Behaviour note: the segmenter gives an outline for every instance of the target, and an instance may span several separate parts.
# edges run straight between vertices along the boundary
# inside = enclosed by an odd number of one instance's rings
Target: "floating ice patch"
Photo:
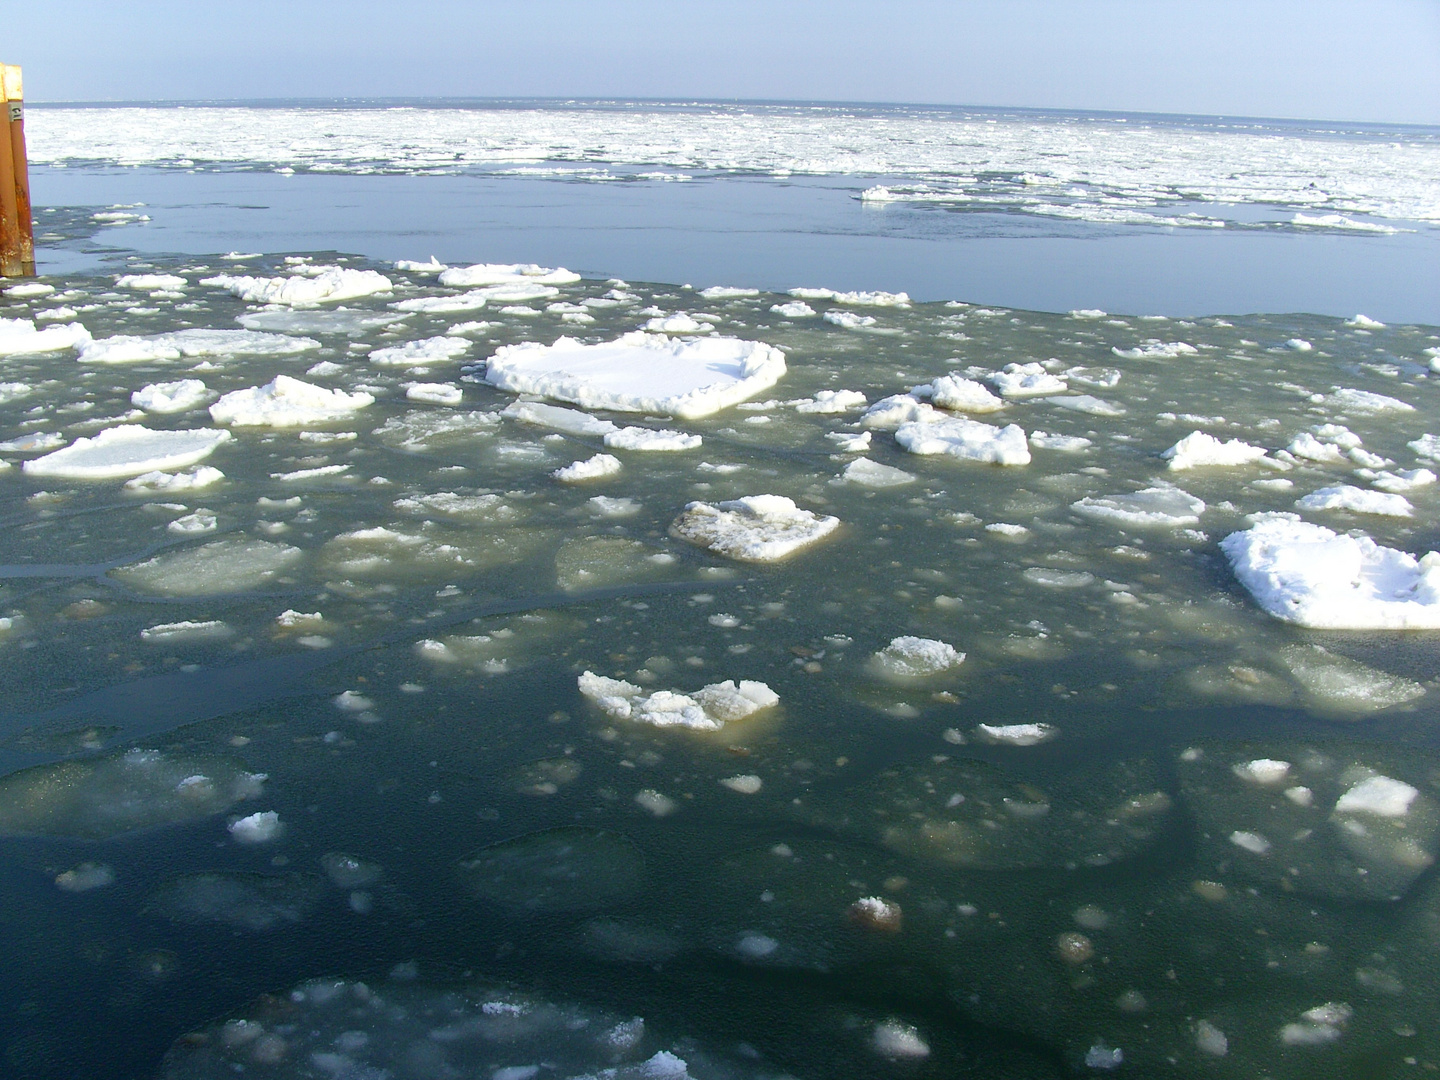
[[[701,436],[668,429],[651,429],[629,426],[605,433],[603,441],[608,448],[647,452],[665,452],[682,451],[700,447],[704,441]]]
[[[1128,359],[1148,359],[1152,360],[1171,359],[1198,354],[1199,350],[1195,347],[1184,342],[1162,342],[1154,339],[1138,347],[1122,350],[1117,347],[1111,349],[1116,356]]]
[[[1049,372],[1043,365],[1036,361],[1024,364],[1010,363],[1000,372],[992,373],[988,378],[997,388],[1003,397],[1012,398],[1061,394],[1069,388],[1066,380]]]
[[[737,560],[752,562],[769,562],[781,560],[821,540],[839,527],[840,521],[832,516],[821,516],[798,507],[789,498],[773,495],[755,495],[713,505],[702,502],[691,502],[670,527],[671,536]]]
[[[210,400],[213,394],[202,381],[193,378],[169,382],[150,384],[131,394],[132,404],[148,412],[158,414],[173,414],[191,410]]]
[[[521,283],[527,283],[553,286],[571,284],[581,280],[581,276],[563,268],[547,268],[532,264],[476,264],[469,266],[446,269],[439,276],[440,284],[450,287],[488,286]]]
[[[736,721],[777,705],[780,699],[765,683],[742,680],[738,685],[732,680],[708,685],[692,694],[663,690],[648,693],[637,685],[621,680],[611,679],[586,671],[579,678],[578,686],[581,694],[596,704],[607,716],[663,727],[682,727],[703,731],[717,731],[729,722]]]
[[[680,312],[667,315],[652,317],[641,327],[645,331],[665,334],[688,335],[712,333],[715,327],[707,322],[702,322],[685,312]]]
[[[905,292],[893,293],[882,291],[839,291],[823,288],[802,288],[789,289],[790,296],[806,300],[831,300],[838,303],[856,306],[866,306],[908,308],[911,303],[909,296]]]
[[[1264,786],[1276,786],[1286,781],[1289,777],[1292,766],[1290,762],[1276,759],[1260,758],[1237,763],[1232,766],[1232,772],[1243,781]]]
[[[1340,463],[1346,460],[1344,453],[1340,447],[1332,442],[1323,441],[1308,431],[1294,438],[1287,447],[1288,452],[1297,458],[1324,464]]]
[[[342,309],[326,311],[304,310],[266,310],[244,313],[235,319],[240,325],[251,330],[306,334],[310,333],[347,334],[387,327],[404,320],[402,316],[363,310]]]
[[[229,832],[240,844],[255,845],[270,842],[278,837],[284,829],[276,811],[267,811],[255,813],[231,822],[228,827]]]
[[[202,466],[197,469],[178,473],[169,473],[161,471],[146,472],[127,481],[123,487],[127,491],[149,494],[156,493],[176,493],[206,488],[225,478],[223,472],[211,466]]]
[[[948,374],[934,380],[930,387],[931,402],[938,407],[955,411],[971,413],[987,413],[996,411],[1005,407],[1005,401],[992,393],[982,383]]]
[[[622,470],[622,463],[612,455],[598,453],[586,460],[574,462],[570,465],[556,470],[550,474],[556,479],[565,483],[576,483],[616,475]]]
[[[1344,792],[1336,802],[1334,812],[1338,814],[1367,814],[1385,818],[1398,819],[1408,815],[1419,794],[1419,790],[1407,783],[1382,775],[1374,775],[1356,784]]]
[[[930,1048],[914,1026],[893,1019],[875,1026],[871,1038],[871,1048],[878,1054],[887,1058],[905,1060],[919,1060],[929,1056]]]
[[[841,390],[822,390],[817,392],[813,399],[803,399],[795,403],[795,408],[798,413],[827,415],[843,413],[866,406],[867,400],[864,394],[857,391]]]
[[[329,390],[282,374],[266,385],[229,392],[209,407],[209,412],[216,422],[236,426],[265,426],[279,428],[297,427],[342,419],[375,402],[372,395],[362,391],[347,393],[339,389]]]
[[[301,549],[256,539],[228,538],[156,556],[144,561],[110,571],[110,576],[125,585],[148,592],[178,596],[217,595],[247,591],[272,582],[282,570],[297,563],[303,556]]]
[[[1337,485],[1318,489],[1295,503],[1298,509],[1315,510],[1337,509],[1360,513],[1399,517],[1411,517],[1414,509],[1409,501],[1399,494],[1391,494],[1359,488],[1352,485]]]
[[[1419,559],[1408,553],[1379,545],[1369,537],[1340,536],[1327,528],[1287,517],[1264,518],[1248,530],[1230,534],[1220,543],[1237,577],[1262,608],[1279,619],[1318,629],[1440,629],[1440,553],[1432,552]]]
[[[372,351],[368,356],[370,362],[379,366],[398,367],[414,367],[446,362],[457,358],[468,351],[471,343],[462,337],[441,335]]]
[[[406,398],[409,400],[441,405],[459,405],[463,399],[463,392],[460,387],[446,383],[413,383],[406,388]]]
[[[80,322],[48,327],[37,331],[33,320],[0,318],[0,356],[40,354],[82,347],[91,340],[91,335]]]
[[[1436,483],[1437,475],[1429,469],[1422,468],[1413,470],[1399,470],[1398,472],[1382,471],[1375,475],[1372,483],[1375,488],[1386,492],[1397,493],[1409,491]]]
[[[1001,745],[1024,747],[1036,745],[1054,738],[1060,733],[1057,727],[1043,723],[1027,723],[1003,725],[993,725],[981,723],[976,725],[976,732],[985,741]]]
[[[729,299],[754,297],[759,295],[759,290],[754,288],[723,286],[712,286],[701,290],[698,295],[706,299]]]
[[[776,383],[785,373],[784,353],[769,345],[729,338],[674,341],[662,336],[633,332],[607,344],[587,345],[563,336],[551,346],[529,343],[501,347],[489,361],[485,380],[498,387],[522,393],[534,393],[579,404],[584,407],[669,414],[688,419],[707,415],[746,399]]]
[[[965,660],[965,655],[946,642],[913,636],[903,636],[892,639],[886,647],[873,655],[870,662],[871,670],[883,677],[894,679],[908,679],[929,677],[959,666]]]
[[[1338,410],[1368,415],[1389,412],[1414,412],[1415,407],[1406,402],[1390,396],[1372,392],[1348,388],[1337,388],[1323,399],[1325,403]]]
[[[505,408],[499,415],[555,430],[578,435],[604,435],[617,431],[617,425],[584,412],[532,401],[516,401]]]
[[[914,474],[864,458],[860,458],[849,463],[838,478],[844,482],[868,488],[881,489],[905,485],[915,482],[917,478]]]
[[[1266,457],[1266,450],[1246,443],[1236,438],[1223,442],[1208,433],[1194,431],[1163,452],[1160,456],[1169,461],[1169,470],[1180,471],[1196,468],[1221,467],[1236,467],[1257,462]]]
[[[1072,504],[1072,509],[1088,517],[1111,521],[1134,527],[1177,527],[1197,525],[1207,506],[1203,501],[1176,487],[1161,484],[1128,494],[1084,498]]]
[[[140,630],[140,638],[149,643],[161,644],[186,640],[212,640],[231,636],[232,632],[227,624],[218,620],[188,621],[159,624]]]
[[[957,417],[929,423],[905,423],[896,432],[896,441],[911,453],[922,455],[945,455],[961,459],[1011,466],[1027,465],[1032,460],[1024,430],[1013,424],[1000,428],[979,422]]]
[[[115,871],[109,865],[86,862],[59,874],[55,879],[55,885],[63,891],[77,893],[86,892],[113,884],[116,879]]]
[[[115,280],[116,287],[142,291],[173,290],[184,288],[188,283],[187,279],[176,275],[162,274],[137,274],[120,276]]]
[[[769,311],[790,319],[815,317],[816,312],[810,305],[802,301],[797,300],[772,306]]]
[[[36,282],[32,282],[9,286],[3,290],[4,295],[16,299],[26,300],[49,296],[56,291],[55,287],[47,284]]]
[[[1030,433],[1028,441],[1031,446],[1037,449],[1053,450],[1068,453],[1080,453],[1092,445],[1092,441],[1088,438],[1050,433],[1037,430]]]
[[[1427,460],[1440,461],[1440,437],[1432,434],[1425,434],[1419,438],[1408,442],[1407,446],[1419,456]]]
[[[1357,314],[1350,319],[1346,321],[1346,325],[1357,328],[1368,329],[1381,329],[1385,328],[1386,324],[1362,314]]]
[[[426,274],[437,274],[449,269],[448,265],[441,262],[432,255],[427,261],[405,260],[399,260],[394,263],[394,268],[399,271]]]
[[[866,429],[893,430],[910,423],[934,423],[946,418],[944,413],[938,411],[931,405],[911,395],[890,395],[869,407],[861,419],[861,423]]]
[[[316,268],[315,276],[299,275],[268,278],[248,276],[219,275],[201,280],[202,285],[219,287],[248,302],[303,307],[352,299],[392,291],[393,284],[379,272],[336,267]]]
[[[373,432],[383,443],[408,451],[421,452],[448,446],[471,446],[478,437],[493,433],[501,421],[501,413],[481,411],[449,412],[427,410],[410,412],[400,416],[392,417]]]
[[[92,438],[80,438],[69,446],[23,464],[26,475],[88,480],[123,478],[158,470],[183,468],[207,457],[220,445],[231,438],[228,432],[212,429],[156,431],[137,425],[126,425],[103,430]]]
[[[1102,417],[1113,418],[1126,415],[1127,409],[1090,395],[1067,395],[1041,398],[1044,404],[1068,410]]]
[[[825,312],[822,317],[825,321],[844,329],[863,329],[877,325],[876,317],[838,309],[833,309]]]

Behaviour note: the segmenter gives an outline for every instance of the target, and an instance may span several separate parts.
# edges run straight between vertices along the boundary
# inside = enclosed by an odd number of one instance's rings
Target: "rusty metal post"
[[[22,276],[35,276],[35,267],[33,232],[33,221],[28,173],[28,161],[24,128],[23,84],[21,67],[17,65],[4,65],[3,76],[14,182],[17,220],[19,233],[19,255]]]
[[[3,85],[6,101],[6,137],[0,139],[0,277],[18,277],[23,275],[23,262],[21,256],[21,231],[18,211],[16,173],[14,168],[12,140],[8,136],[9,65],[0,65],[0,81]]]

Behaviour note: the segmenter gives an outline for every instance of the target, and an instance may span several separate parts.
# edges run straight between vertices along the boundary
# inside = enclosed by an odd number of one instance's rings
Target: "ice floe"
[[[502,389],[546,396],[592,408],[659,413],[685,418],[702,417],[744,400],[773,385],[785,374],[784,353],[770,345],[730,338],[672,340],[663,336],[634,332],[613,341],[590,346],[564,336],[549,346],[532,343],[502,346],[489,361],[485,380]]]
[[[131,401],[136,407],[155,414],[170,414],[188,411],[208,402],[214,395],[200,379],[185,379],[175,381],[151,384],[131,393]]]
[[[1064,392],[1069,388],[1065,378],[1053,374],[1043,365],[1036,361],[1023,364],[1013,363],[1007,365],[1003,371],[987,376],[1003,397],[1012,398],[1055,395]]]
[[[470,342],[463,338],[445,335],[441,335],[374,350],[367,357],[370,363],[386,367],[418,367],[451,361],[465,354],[471,346]]]
[[[350,393],[337,389],[331,390],[280,374],[268,384],[227,393],[209,407],[210,414],[216,422],[228,425],[291,428],[343,419],[374,402],[374,395],[361,391]]]
[[[871,670],[885,678],[905,680],[933,676],[959,666],[965,659],[965,654],[958,651],[951,644],[938,640],[908,635],[893,638],[886,647],[873,655],[870,662]]]
[[[440,273],[439,284],[452,287],[488,286],[521,283],[527,283],[553,286],[571,284],[582,280],[579,275],[563,268],[547,268],[532,264],[477,264],[469,266],[449,268]]]
[[[1316,510],[1339,509],[1359,513],[1399,517],[1411,517],[1414,509],[1409,501],[1399,494],[1368,490],[1349,485],[1338,485],[1320,488],[1297,501],[1295,505],[1298,509]]]
[[[603,442],[608,448],[647,452],[672,452],[697,448],[703,444],[702,436],[668,429],[652,429],[635,426],[628,426],[604,433]]]
[[[61,351],[73,348],[80,348],[92,340],[89,331],[79,323],[51,326],[38,331],[33,320],[20,318],[0,318],[0,356],[34,355]]]
[[[918,478],[914,474],[864,458],[859,458],[849,463],[841,473],[839,478],[845,482],[868,488],[883,489],[906,485],[915,482]]]
[[[897,442],[909,452],[920,455],[944,455],[960,459],[1012,466],[1029,465],[1031,457],[1025,431],[1014,423],[1002,428],[958,417],[931,422],[912,422],[901,425],[895,435]]]
[[[187,596],[218,595],[251,590],[274,581],[281,571],[299,562],[305,554],[298,548],[257,539],[224,538],[199,546],[166,553],[110,571],[110,576],[121,583],[140,590],[164,595]]]
[[[677,538],[737,560],[751,562],[775,562],[818,542],[839,528],[840,521],[832,516],[823,516],[799,507],[789,498],[775,495],[756,495],[719,503],[691,502],[670,526],[670,534]]]
[[[1199,468],[1230,468],[1256,463],[1267,457],[1265,448],[1253,446],[1238,439],[1231,439],[1224,442],[1205,432],[1194,431],[1163,452],[1160,456],[1169,462],[1168,468],[1173,471],[1180,471]]]
[[[314,273],[265,278],[252,276],[218,275],[200,280],[202,285],[218,287],[241,299],[254,303],[304,307],[353,299],[391,291],[393,284],[387,277],[375,271],[334,266],[314,268]]]
[[[948,375],[935,379],[930,386],[930,399],[935,406],[955,411],[973,413],[986,413],[996,411],[1005,407],[1005,402],[993,394],[981,383],[954,375]]]
[[[681,727],[704,731],[716,731],[728,723],[740,720],[779,704],[779,697],[763,682],[741,680],[738,684],[732,680],[707,685],[691,694],[665,690],[648,693],[640,686],[622,680],[612,679],[586,671],[579,678],[579,692],[593,702],[608,716],[659,727]]]
[[[1177,487],[1166,485],[1159,485],[1142,489],[1134,493],[1084,498],[1072,503],[1072,509],[1085,516],[1114,522],[1133,527],[1179,527],[1197,525],[1206,506],[1203,501]]]
[[[92,438],[79,438],[67,447],[24,463],[22,471],[31,476],[94,480],[134,477],[147,472],[181,468],[199,462],[231,438],[230,433],[216,429],[154,430],[138,425],[123,425],[105,429]]]
[[[578,483],[615,475],[622,471],[622,463],[612,455],[598,453],[588,459],[576,461],[570,465],[553,471],[552,476],[557,480],[567,483]]]

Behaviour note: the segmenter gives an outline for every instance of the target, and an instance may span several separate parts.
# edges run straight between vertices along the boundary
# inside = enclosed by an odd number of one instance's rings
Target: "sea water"
[[[1440,330],[1365,313],[1170,316],[1032,310],[902,294],[900,283],[835,275],[787,281],[785,291],[718,276],[679,286],[513,265],[327,254],[127,252],[114,239],[154,207],[51,208],[37,195],[42,246],[99,264],[10,290],[2,316],[0,642],[6,691],[0,752],[7,1071],[16,1076],[727,1076],[1402,1075],[1438,1064],[1440,759],[1435,742],[1437,543]],[[1420,235],[1430,227],[1397,185],[1386,205]],[[624,159],[638,167],[683,167],[653,148]],[[697,392],[658,411],[684,377]]]

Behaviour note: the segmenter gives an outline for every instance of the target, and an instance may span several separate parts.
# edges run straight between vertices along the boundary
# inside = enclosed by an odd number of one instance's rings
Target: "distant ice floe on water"
[[[1325,129],[1238,122],[995,113],[933,108],[853,109],[719,104],[701,110],[648,103],[622,110],[553,105],[499,108],[77,108],[37,108],[29,123],[30,160],[36,164],[152,166],[171,168],[247,168],[358,174],[451,174],[464,172],[600,182],[688,179],[690,171],[883,177],[862,193],[867,206],[930,202],[957,209],[1017,213],[1109,225],[1215,229],[1238,224],[1186,204],[1252,204],[1289,212],[1263,227],[1383,234],[1401,229],[1394,221],[1440,221],[1440,143],[1416,132]],[[442,272],[434,263],[408,262],[396,268],[421,275]]]

